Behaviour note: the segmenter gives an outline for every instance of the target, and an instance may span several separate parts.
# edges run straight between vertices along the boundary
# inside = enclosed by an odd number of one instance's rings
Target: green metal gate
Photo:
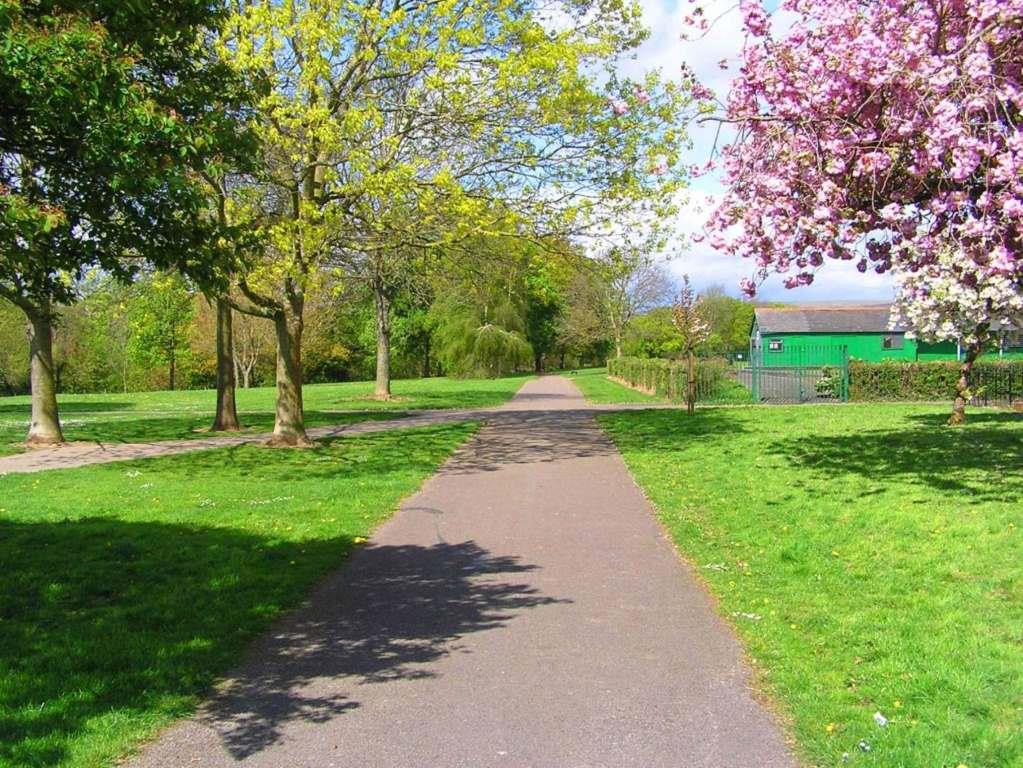
[[[754,403],[769,403],[847,402],[849,398],[849,357],[847,346],[803,346],[785,351],[785,355],[774,358],[762,347],[751,347],[748,384]]]

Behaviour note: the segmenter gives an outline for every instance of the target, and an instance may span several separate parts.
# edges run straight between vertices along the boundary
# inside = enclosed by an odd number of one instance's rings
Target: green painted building
[[[907,337],[904,327],[890,328],[890,304],[864,305],[757,307],[751,332],[751,351],[764,366],[816,366],[841,364],[846,353],[850,359],[878,362],[886,360],[918,361],[959,359],[961,351],[955,342],[929,344]],[[988,357],[1023,358],[1023,335],[1012,329],[999,329],[997,342],[988,353]]]

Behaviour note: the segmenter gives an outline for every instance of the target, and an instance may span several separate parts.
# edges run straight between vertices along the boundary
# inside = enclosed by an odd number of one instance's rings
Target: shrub
[[[621,380],[631,387],[676,401],[684,400],[687,383],[687,365],[685,361],[626,357],[612,358],[608,361],[608,374]],[[725,358],[698,358],[696,367],[697,389],[697,402],[749,402],[749,392],[727,375],[732,369]]]
[[[850,387],[850,399],[854,401],[914,401],[949,400],[955,396],[957,379],[959,375],[959,363],[954,361],[910,362],[889,361],[878,363],[851,361],[849,369]],[[1023,399],[1023,361],[979,361],[974,364],[971,380],[971,387],[979,401],[1012,402]]]

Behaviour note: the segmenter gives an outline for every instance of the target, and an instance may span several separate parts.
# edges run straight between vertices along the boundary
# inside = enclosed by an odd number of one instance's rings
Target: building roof
[[[755,307],[756,325],[762,334],[785,333],[869,333],[904,332],[904,328],[897,326],[894,330],[890,326],[891,305],[887,304],[866,305]]]

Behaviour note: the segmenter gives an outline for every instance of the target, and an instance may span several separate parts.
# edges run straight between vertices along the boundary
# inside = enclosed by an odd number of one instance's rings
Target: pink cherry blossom
[[[785,33],[774,33],[763,0],[739,1],[746,36],[739,73],[733,81],[722,118],[736,127],[736,139],[719,153],[727,193],[711,215],[706,227],[711,244],[722,252],[750,259],[755,273],[741,284],[748,296],[771,272],[784,274],[784,285],[795,288],[827,273],[827,260],[855,260],[857,270],[894,273],[898,289],[895,313],[921,337],[976,342],[996,320],[1023,326],[1023,127],[1023,0],[936,0],[930,3],[906,3],[899,0],[781,0],[780,10],[793,19]]]

